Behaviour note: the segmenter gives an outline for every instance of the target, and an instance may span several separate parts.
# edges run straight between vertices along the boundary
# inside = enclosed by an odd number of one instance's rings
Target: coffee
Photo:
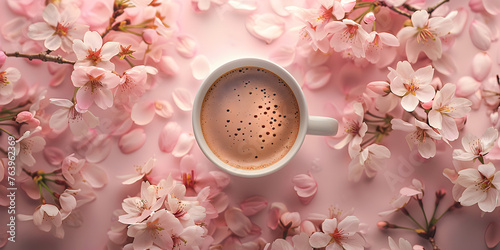
[[[294,144],[300,127],[300,116],[298,102],[293,92],[284,80],[269,70],[257,67],[240,67],[225,73],[214,82],[206,93],[202,104],[200,116],[203,136],[210,149],[220,160],[236,168],[256,170],[267,167],[277,162],[285,156]]]

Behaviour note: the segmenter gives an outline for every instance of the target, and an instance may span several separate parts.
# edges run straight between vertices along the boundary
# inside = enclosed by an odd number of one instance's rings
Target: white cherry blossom
[[[417,144],[418,151],[422,157],[427,159],[435,156],[436,152],[436,145],[434,140],[439,140],[442,136],[435,132],[430,126],[423,122],[413,119],[413,122],[411,123],[406,122],[400,119],[395,119],[391,120],[393,130],[400,130],[410,132],[406,137],[406,140],[411,150],[413,147],[413,145]]]
[[[459,185],[465,188],[461,196],[458,201],[464,206],[471,206],[477,203],[480,209],[485,212],[491,212],[499,205],[500,193],[500,171],[496,171],[495,166],[491,163],[480,165],[477,169],[473,168],[465,169],[458,172],[458,177],[456,181],[456,185]]]
[[[379,170],[383,168],[383,159],[389,158],[391,154],[388,148],[384,146],[376,144],[371,144],[365,148],[351,160],[348,169],[348,179],[356,182],[360,180],[362,174],[364,171],[369,178],[373,178]]]
[[[325,219],[322,224],[322,232],[316,232],[311,235],[309,241],[310,245],[315,248],[319,248],[326,247],[326,250],[346,249],[359,250],[364,249],[365,240],[362,236],[358,231],[360,222],[358,218],[354,216],[348,216],[340,222],[338,222],[337,218],[329,219]]]
[[[108,42],[103,44],[103,41],[101,36],[98,32],[94,31],[87,31],[84,36],[83,41],[79,39],[74,39],[72,48],[74,52],[78,59],[75,64],[75,67],[82,66],[94,66],[102,68],[109,70],[114,70],[115,65],[109,61],[112,57],[118,54],[120,44],[117,42]]]
[[[453,153],[453,159],[461,161],[472,161],[479,158],[479,161],[484,162],[483,158],[493,147],[499,136],[498,132],[494,127],[489,127],[480,138],[472,134],[466,134],[462,139],[462,145],[464,149],[455,149]]]

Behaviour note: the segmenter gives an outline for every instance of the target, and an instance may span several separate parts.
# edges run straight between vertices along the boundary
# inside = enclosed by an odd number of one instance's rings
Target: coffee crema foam
[[[241,67],[225,73],[215,81],[205,95],[201,110],[201,127],[205,140],[212,151],[220,160],[236,168],[255,170],[267,167],[277,162],[285,156],[294,144],[300,127],[300,116],[298,102],[293,92],[284,80],[269,70],[257,67]]]

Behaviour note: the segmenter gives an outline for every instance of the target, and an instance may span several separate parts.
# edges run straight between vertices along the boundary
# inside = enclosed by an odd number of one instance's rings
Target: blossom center
[[[101,54],[101,49],[97,49],[93,50],[92,49],[88,49],[88,53],[87,58],[89,60],[95,65],[101,61],[101,57],[100,52]]]
[[[415,93],[419,88],[419,86],[412,78],[409,83],[405,84],[404,85],[407,91],[407,93],[412,93],[410,94],[415,95]]]
[[[328,9],[324,8],[326,7],[321,7],[324,9],[320,16],[317,18],[317,22],[319,22],[321,23],[326,21],[332,18],[333,8],[333,6]]]
[[[356,25],[347,25],[346,30],[345,28],[344,34],[347,38],[347,35],[349,39],[353,39],[355,36],[358,29],[358,26]]]
[[[492,183],[494,175],[489,178],[481,174],[482,176],[482,180],[478,183],[475,185],[478,186],[483,192],[487,192],[491,187],[496,188]]]
[[[189,173],[183,173],[182,176],[183,183],[186,187],[187,188],[194,188],[195,182],[195,177],[194,170],[190,170],[192,171]]]
[[[152,232],[156,232],[164,230],[164,228],[160,227],[158,224],[159,218],[157,218],[153,221],[149,222],[146,223],[147,229],[151,231]]]
[[[103,74],[101,74],[96,77],[92,76],[93,75],[87,74],[89,81],[86,83],[90,85],[91,91],[93,94],[95,90],[103,86],[101,80],[104,76],[104,72]]]
[[[55,30],[55,34],[59,35],[60,36],[66,36],[68,32],[68,27],[60,23],[58,23]]]
[[[435,110],[442,113],[450,113],[455,111],[457,109],[449,105],[446,105],[441,107]]]
[[[7,78],[6,75],[7,75],[5,71],[1,72],[0,73],[0,84],[4,84],[2,85],[6,86],[10,83]]]
[[[345,129],[345,132],[348,134],[356,135],[359,134],[360,126],[360,125],[358,121],[353,121],[349,122]]]
[[[420,43],[424,43],[428,41],[429,39],[434,41],[435,39],[436,41],[436,36],[430,31],[427,25],[423,28],[417,28],[418,33],[417,34],[417,42]]]
[[[337,227],[333,233],[330,233],[331,238],[332,237],[329,243],[329,244],[334,243],[336,243],[342,246],[341,242],[346,239],[345,235],[343,234],[343,230],[341,229],[340,231]]]

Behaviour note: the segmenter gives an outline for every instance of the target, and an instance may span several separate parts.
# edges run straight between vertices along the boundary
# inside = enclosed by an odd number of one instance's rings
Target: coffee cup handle
[[[336,119],[327,117],[313,116],[309,116],[308,122],[307,133],[308,134],[313,135],[332,136],[336,135],[338,128],[338,123]]]

